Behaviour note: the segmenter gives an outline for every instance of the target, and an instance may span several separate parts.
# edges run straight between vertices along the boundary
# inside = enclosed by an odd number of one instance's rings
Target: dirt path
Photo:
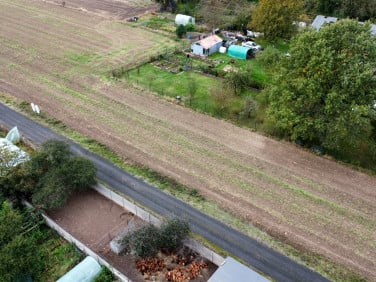
[[[170,41],[164,41],[142,30],[138,30],[77,11],[37,2],[9,1],[0,2],[0,38],[2,47],[0,51],[0,90],[30,102],[38,103],[44,111],[84,134],[94,138],[108,146],[123,156],[170,177],[199,191],[208,198],[217,201],[222,207],[235,213],[284,241],[294,245],[325,256],[366,276],[371,280],[376,280],[376,178],[353,170],[330,160],[316,156],[290,144],[276,141],[227,123],[162,100],[151,94],[128,85],[100,80],[102,73],[121,62],[127,63],[144,59],[146,52],[163,42],[168,45]],[[134,42],[125,48],[125,42]],[[47,20],[48,29],[44,31]],[[85,50],[90,53],[84,57]]]

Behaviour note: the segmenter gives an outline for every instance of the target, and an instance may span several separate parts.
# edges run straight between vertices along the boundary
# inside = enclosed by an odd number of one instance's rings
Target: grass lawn
[[[174,59],[170,59],[164,62],[165,66],[159,67],[153,64],[146,64],[125,74],[123,78],[158,94],[174,98],[178,96],[182,97],[182,101],[185,105],[193,108],[198,111],[205,112],[211,115],[233,120],[237,119],[239,111],[240,113],[244,106],[244,98],[250,96],[256,96],[259,92],[252,90],[247,90],[242,92],[240,96],[236,96],[232,95],[227,103],[226,110],[220,109],[220,107],[213,97],[213,92],[221,91],[223,79],[215,76],[207,75],[194,71],[181,71],[187,63],[185,59],[182,55],[174,55]],[[234,60],[226,55],[222,54],[216,54],[210,57],[213,62],[213,68],[221,72],[227,66],[231,66],[240,70],[251,69],[253,78],[263,84],[268,78],[258,62],[255,60]],[[210,63],[195,59],[191,59],[191,64],[195,70],[201,67],[207,67]],[[174,70],[168,71],[169,63]],[[189,93],[192,93],[193,99]]]

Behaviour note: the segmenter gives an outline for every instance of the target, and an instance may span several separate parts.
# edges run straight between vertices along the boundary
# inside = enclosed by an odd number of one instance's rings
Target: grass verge
[[[308,253],[303,250],[297,249],[271,236],[259,229],[253,226],[220,207],[214,202],[207,200],[195,190],[180,184],[175,181],[149,169],[125,159],[123,159],[104,145],[69,128],[61,122],[49,116],[45,112],[38,116],[33,114],[28,103],[22,102],[0,92],[0,101],[21,112],[34,120],[51,128],[60,134],[73,140],[85,148],[94,152],[109,160],[115,164],[147,182],[173,195],[205,213],[216,218],[253,238],[286,255],[296,261],[306,265],[316,271],[334,281],[367,281],[367,280],[350,270],[340,265],[334,263],[323,257],[316,254]],[[223,255],[227,255],[227,252],[209,242],[201,241],[214,248],[214,250]]]

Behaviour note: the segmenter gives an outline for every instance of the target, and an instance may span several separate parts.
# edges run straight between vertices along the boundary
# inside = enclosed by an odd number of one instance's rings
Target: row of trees
[[[304,2],[306,11],[311,14],[319,14],[336,16],[342,18],[350,17],[351,18],[357,18],[362,21],[373,19],[373,21],[376,17],[376,0],[319,0],[305,0]]]

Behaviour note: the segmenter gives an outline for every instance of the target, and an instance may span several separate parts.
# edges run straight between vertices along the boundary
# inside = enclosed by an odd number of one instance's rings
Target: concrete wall
[[[112,191],[101,184],[97,183],[93,188],[99,193],[111,200],[117,203],[124,208],[138,216],[147,222],[154,225],[159,226],[161,225],[162,221],[145,210],[137,206],[133,203],[122,197],[118,194]],[[199,242],[190,238],[184,241],[184,245],[185,245],[201,255],[201,256],[214,264],[218,266],[222,264],[225,259],[221,256],[203,245]]]

